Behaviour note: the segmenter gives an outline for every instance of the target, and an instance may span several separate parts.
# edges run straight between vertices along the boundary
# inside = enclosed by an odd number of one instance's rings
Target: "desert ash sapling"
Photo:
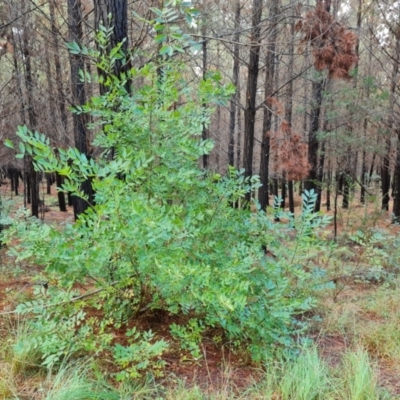
[[[212,141],[200,139],[203,126],[209,124],[213,104],[226,104],[235,88],[223,84],[220,74],[211,74],[198,85],[185,80],[186,66],[166,54],[142,68],[128,71],[134,88],[129,96],[123,88],[125,82],[116,78],[108,81],[108,92],[93,99],[80,110],[92,115],[93,145],[100,155],[90,159],[73,148],[53,150],[47,138],[22,126],[17,133],[23,145],[18,147],[18,156],[31,155],[37,171],[56,172],[65,177],[63,189],[80,197],[80,183],[90,177],[95,195],[95,203],[73,224],[66,223],[58,227],[42,223],[19,212],[3,238],[15,259],[42,266],[41,275],[51,282],[48,291],[38,291],[36,301],[40,307],[30,304],[21,305],[18,311],[32,314],[32,322],[39,333],[34,344],[42,350],[47,366],[56,362],[72,350],[75,354],[108,352],[120,370],[118,380],[140,377],[146,371],[162,373],[162,356],[169,343],[155,330],[142,331],[136,321],[154,312],[183,317],[182,321],[196,321],[196,325],[172,325],[175,341],[184,338],[195,358],[201,356],[196,346],[210,328],[219,330],[226,344],[248,351],[254,360],[261,361],[279,348],[294,345],[294,336],[305,328],[295,317],[314,306],[312,272],[306,272],[286,250],[293,237],[289,237],[290,226],[275,224],[273,218],[261,211],[253,212],[231,206],[257,185],[257,177],[245,178],[243,172],[230,169],[226,177],[217,176],[199,168],[198,159],[213,149]],[[296,236],[295,252],[305,259],[310,243],[309,226]],[[266,245],[278,258],[266,257],[261,248]],[[125,329],[126,337],[114,336],[115,329]],[[316,216],[311,222],[315,230],[322,224]],[[102,55],[101,65],[114,62]]]

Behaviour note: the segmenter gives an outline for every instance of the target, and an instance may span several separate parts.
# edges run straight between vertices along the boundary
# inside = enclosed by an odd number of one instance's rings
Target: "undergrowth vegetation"
[[[171,344],[151,330],[144,330],[136,322],[144,314],[155,310],[188,317],[171,325],[171,334],[194,359],[201,357],[199,346],[205,333],[214,331],[225,345],[247,351],[254,361],[266,361],[278,349],[292,346],[295,335],[303,331],[305,324],[295,316],[310,310],[315,304],[312,295],[316,288],[313,267],[303,268],[312,262],[307,253],[319,243],[313,232],[329,220],[313,213],[316,193],[304,193],[303,215],[294,222],[290,215],[288,224],[277,224],[263,212],[233,207],[245,194],[258,186],[257,177],[245,178],[243,172],[230,169],[226,178],[211,174],[198,168],[198,159],[212,149],[212,142],[200,138],[203,127],[208,125],[211,109],[203,106],[213,102],[224,104],[234,88],[221,86],[219,74],[211,74],[197,86],[185,81],[185,67],[165,57],[140,69],[132,68],[126,78],[106,80],[107,94],[96,98],[79,111],[93,116],[94,146],[102,150],[102,155],[94,160],[72,148],[53,150],[45,137],[24,127],[19,128],[19,158],[30,155],[38,171],[57,172],[66,178],[63,189],[84,197],[79,185],[90,178],[96,201],[74,225],[66,225],[60,229],[32,219],[23,209],[16,214],[3,238],[15,260],[44,266],[40,279],[47,281],[46,288],[38,286],[34,300],[18,305],[17,312],[32,315],[29,323],[36,334],[31,337],[31,346],[41,352],[44,365],[50,368],[68,355],[109,353],[119,370],[115,377],[120,381],[140,377],[146,371],[162,376],[163,354]],[[105,71],[122,55],[117,47],[108,60],[94,50],[80,49],[74,49],[101,61],[97,65]],[[127,79],[137,88],[131,96],[125,90]],[[125,326],[123,338],[115,339],[113,331]],[[267,249],[275,257],[270,257],[261,249]],[[106,40],[106,36],[99,35],[100,42]]]
[[[18,305],[17,312],[31,315],[30,323],[35,333],[30,344],[41,352],[44,366],[52,367],[68,355],[109,353],[119,370],[116,377],[120,381],[140,377],[146,370],[162,376],[163,356],[171,343],[151,330],[144,330],[137,321],[145,314],[155,310],[185,317],[171,325],[171,334],[194,359],[201,357],[200,344],[203,336],[213,332],[224,345],[246,351],[254,361],[265,361],[278,350],[293,346],[295,337],[305,329],[304,320],[295,317],[315,307],[313,296],[322,272],[314,265],[308,253],[322,245],[314,232],[330,220],[313,212],[317,193],[303,193],[303,213],[295,222],[290,215],[280,214],[288,223],[276,224],[272,215],[231,206],[259,185],[256,177],[245,178],[242,171],[230,170],[227,177],[220,177],[199,169],[197,160],[212,149],[212,142],[199,139],[203,126],[208,124],[211,110],[201,105],[213,102],[225,103],[233,88],[221,86],[218,75],[212,75],[197,87],[184,81],[184,66],[173,64],[166,59],[162,64],[150,63],[141,70],[131,69],[129,79],[145,82],[130,96],[124,91],[125,81],[114,79],[108,83],[108,93],[91,101],[82,111],[95,117],[93,146],[102,149],[102,157],[90,159],[73,148],[53,150],[45,137],[24,127],[19,128],[19,157],[31,155],[38,171],[57,172],[66,177],[65,189],[81,197],[80,184],[89,177],[95,193],[95,202],[75,224],[67,224],[62,228],[50,226],[32,218],[23,210],[19,211],[4,235],[4,240],[17,263],[22,261],[44,267],[39,280],[48,282],[45,287],[37,285],[34,300]],[[115,339],[113,331],[124,327],[123,338]],[[176,102],[184,105],[173,109]]]
[[[38,171],[59,173],[65,177],[63,190],[82,197],[81,184],[90,178],[94,193],[94,202],[76,223],[56,226],[31,218],[26,210],[20,209],[13,218],[3,218],[9,229],[2,231],[2,240],[15,262],[40,268],[31,297],[17,305],[18,322],[11,318],[11,341],[3,346],[0,379],[0,396],[17,399],[15,382],[31,372],[42,374],[38,399],[122,399],[126,398],[211,399],[382,399],[391,397],[378,387],[376,369],[365,350],[375,346],[377,357],[400,353],[389,346],[399,339],[395,323],[391,331],[369,331],[359,337],[359,349],[345,353],[340,367],[331,367],[310,344],[310,322],[319,324],[321,330],[336,332],[341,323],[346,332],[351,328],[349,320],[334,321],[315,309],[318,301],[330,296],[335,304],[343,286],[349,283],[385,284],[397,277],[399,260],[398,239],[375,229],[359,231],[347,237],[360,249],[356,260],[360,268],[354,269],[354,256],[342,245],[329,241],[324,231],[331,218],[314,212],[317,193],[304,191],[301,215],[296,216],[277,210],[262,211],[257,204],[245,204],[245,194],[259,187],[258,179],[231,168],[225,177],[198,168],[198,160],[213,149],[212,141],[200,139],[203,128],[209,124],[213,104],[224,104],[235,89],[222,85],[219,73],[211,73],[199,85],[185,80],[185,66],[163,54],[142,68],[132,68],[126,77],[111,77],[103,83],[109,91],[76,111],[91,116],[94,148],[99,149],[99,157],[89,157],[73,148],[54,149],[44,135],[20,126],[18,147],[7,141],[8,146],[18,149],[17,157],[31,156]],[[180,382],[161,387],[156,379],[170,380],[165,366],[167,355],[178,354],[182,362],[196,362],[204,357],[204,342],[238,353],[246,363],[265,368],[259,381],[241,394],[228,379],[225,390],[218,389],[207,395],[207,388]],[[124,56],[118,47],[107,57],[93,50],[73,45],[72,49],[98,61],[98,68],[108,71],[113,63]],[[128,79],[135,89],[129,95],[125,89]],[[158,318],[169,322],[161,326],[152,322]],[[173,41],[185,42],[175,34]],[[98,38],[104,46],[104,32]]]

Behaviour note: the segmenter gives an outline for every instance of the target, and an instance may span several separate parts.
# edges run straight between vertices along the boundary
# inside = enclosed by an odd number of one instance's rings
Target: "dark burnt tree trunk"
[[[396,133],[400,130],[396,128],[397,122],[395,118],[395,110],[397,91],[397,79],[399,67],[400,47],[400,32],[396,36],[396,44],[395,49],[396,53],[393,58],[393,67],[391,81],[389,104],[389,110],[390,114],[388,120],[388,124],[389,130],[393,129]],[[390,190],[390,165],[391,131],[389,131],[386,141],[386,153],[383,159],[382,172],[381,171],[382,185],[382,209],[387,211],[389,210]],[[395,169],[397,165],[398,160],[396,159]],[[396,207],[397,205],[399,200],[396,200]],[[399,138],[395,137],[398,141]]]
[[[363,205],[365,202],[365,195],[366,191],[365,189],[366,187],[369,183],[367,177],[366,153],[366,151],[364,147],[362,154],[361,178],[361,184],[360,201]],[[365,118],[364,121],[363,125],[364,131],[364,138],[366,138],[368,123],[367,118]]]
[[[203,80],[206,80],[207,74],[207,40],[205,37],[205,29],[206,25],[204,20],[203,22],[202,31],[203,35],[202,50],[202,64]],[[203,124],[202,133],[202,139],[206,141],[209,137],[209,131],[206,124]],[[205,170],[208,166],[208,160],[209,158],[208,154],[203,154],[202,160],[203,162],[203,167]],[[204,107],[206,107],[206,104],[203,104]]]
[[[289,59],[288,60],[288,77],[289,81],[287,86],[286,95],[286,103],[285,118],[288,124],[290,129],[292,128],[293,100],[293,85],[294,63],[294,50],[295,28],[295,23],[293,18],[290,23],[290,42],[288,46]],[[288,188],[289,211],[294,215],[294,202],[293,183],[291,179],[288,179]]]
[[[86,100],[84,83],[80,81],[79,71],[84,69],[84,61],[81,55],[70,54],[71,80],[71,90],[73,102],[76,106],[81,106],[85,104]],[[80,0],[68,0],[68,12],[69,34],[69,39],[78,43],[82,43],[82,13]],[[73,113],[73,122],[75,138],[75,146],[83,154],[88,154],[88,149],[85,113]],[[92,189],[90,180],[87,180],[81,184],[81,191],[85,194],[86,199],[74,195],[73,201],[74,213],[75,219],[89,207],[93,200]]]
[[[228,155],[228,163],[230,166],[234,166],[235,144],[236,111],[237,109],[238,97],[239,85],[238,87],[239,79],[240,62],[239,57],[240,23],[241,5],[240,0],[236,0],[235,11],[235,19],[233,41],[234,41],[233,50],[233,65],[232,82],[235,86],[236,90],[235,94],[232,98],[230,104],[230,111],[229,132]],[[240,142],[238,145],[240,146]]]
[[[31,204],[31,177],[29,173],[28,168],[26,168],[25,173],[26,191],[26,202],[27,204]],[[26,164],[28,164],[27,162]]]
[[[50,175],[52,174],[46,174],[46,191],[47,195],[51,195],[52,176]]]
[[[393,222],[399,223],[400,219],[400,121],[394,115],[395,111],[395,107],[398,107],[397,101],[398,95],[398,85],[397,87],[399,69],[400,57],[400,26],[395,32],[396,43],[395,48],[395,53],[393,59],[393,69],[391,87],[391,97],[393,98],[390,110],[393,114],[391,118],[391,121],[394,126],[389,126],[394,129],[395,135],[397,143],[396,145],[397,149],[397,153],[394,172],[394,183]]]
[[[68,117],[66,108],[62,82],[63,82],[62,75],[60,52],[58,40],[58,29],[55,12],[55,0],[49,0],[49,7],[51,27],[52,42],[54,58],[54,62],[57,91],[57,105],[60,115],[62,132],[63,138],[62,142],[66,145],[68,144],[67,125]],[[59,190],[57,192],[59,207],[60,211],[66,212],[65,193]],[[57,187],[61,189],[62,182],[61,177],[57,181]]]
[[[389,209],[389,203],[390,195],[389,197],[390,185],[390,174],[389,167],[390,147],[391,149],[390,143],[390,139],[389,139],[387,140],[386,141],[386,153],[383,159],[381,170],[381,177],[382,185],[381,183],[382,193],[382,210],[384,210],[388,211]]]
[[[111,32],[107,49],[108,52],[118,44],[123,43],[121,48],[124,52],[126,54],[128,50],[128,35],[127,12],[128,0],[94,0],[95,28],[98,32],[101,25]],[[115,76],[120,77],[129,71],[129,63],[123,60],[115,60],[114,68],[113,72]],[[128,78],[124,86],[128,94],[131,90],[131,83]],[[100,93],[103,94],[108,90],[102,85],[100,85]],[[99,74],[105,78],[105,72],[99,69]]]
[[[240,78],[238,83],[237,98],[237,103],[238,101],[237,108],[237,138],[236,165],[235,163],[237,169],[243,168],[242,167],[242,109],[240,105],[241,103],[241,83]]]
[[[261,146],[260,169],[260,182],[262,185],[259,190],[258,199],[262,210],[265,210],[269,204],[269,170],[270,148],[270,138],[269,134],[272,126],[272,111],[268,100],[269,100],[273,92],[273,85],[275,72],[276,42],[278,31],[278,27],[277,18],[279,10],[279,4],[278,0],[273,0],[271,3],[270,16],[270,30],[269,41],[267,47],[267,52],[265,69],[264,95],[266,103],[264,106],[263,125]]]
[[[283,177],[282,176],[281,183],[281,206],[280,206],[282,210],[284,210],[286,206],[287,189],[286,184],[286,179]]]
[[[400,129],[396,129],[397,145],[397,149],[396,162],[394,172],[394,189],[393,214],[393,222],[395,223],[399,223],[400,221]]]
[[[18,169],[14,169],[13,172],[14,190],[15,195],[18,196],[19,192],[19,175],[20,173]]]
[[[67,126],[68,116],[65,103],[65,98],[63,90],[62,81],[63,83],[62,74],[60,52],[58,40],[58,29],[56,20],[54,0],[49,0],[49,6],[51,25],[52,42],[55,72],[56,81],[57,85],[57,104],[60,114],[63,132],[64,134],[64,143],[67,144],[68,137],[67,132]]]
[[[254,140],[255,126],[256,106],[257,88],[259,68],[259,60],[261,32],[261,21],[263,0],[253,0],[252,11],[252,20],[251,43],[247,77],[246,104],[244,114],[244,162],[245,176],[250,178],[253,174],[253,160]],[[251,193],[246,193],[246,202],[249,202],[251,197]]]
[[[322,185],[324,174],[325,159],[326,145],[326,140],[325,138],[320,142],[319,160],[317,178],[317,182],[321,183],[317,186],[318,195],[317,200],[315,206],[315,212],[319,212],[321,208],[322,190]],[[328,128],[329,120],[328,120],[326,108],[333,107],[333,102],[329,102],[331,103],[325,107],[325,114],[322,128],[323,132],[327,132]],[[328,77],[326,86],[328,93],[331,89],[331,81]]]
[[[366,150],[364,146],[362,157],[361,181],[362,185],[361,187],[360,200],[361,204],[365,203],[365,195],[366,191],[365,188],[370,183],[370,179],[372,172],[368,178],[368,173],[366,157]],[[371,68],[370,68],[372,61],[372,49],[373,37],[371,32],[370,44],[369,53],[368,51],[369,57],[368,70],[367,75],[371,77]],[[367,139],[368,125],[368,118],[365,118],[363,124],[364,138]],[[369,85],[367,85],[365,98],[366,96],[367,102],[370,97],[370,89]],[[374,153],[373,158],[374,161],[375,155]]]
[[[312,95],[311,114],[311,118],[308,142],[308,159],[310,167],[310,171],[307,179],[304,183],[304,189],[309,190],[314,189],[317,193],[318,189],[317,176],[318,178],[318,155],[319,145],[317,135],[319,130],[324,84],[324,80],[320,74],[312,83]]]
[[[22,33],[22,52],[24,64],[24,78],[26,87],[27,99],[27,105],[28,109],[27,111],[29,124],[29,128],[33,130],[37,129],[37,118],[34,105],[33,90],[34,86],[31,59],[29,40],[29,32],[26,23]],[[30,190],[31,210],[32,216],[39,217],[39,188],[38,175],[34,168],[33,162],[31,157],[27,157],[27,163],[28,173],[30,177]],[[23,3],[22,8],[25,9],[24,2]]]
[[[329,211],[331,210],[331,193],[332,175],[331,166],[331,162],[329,159],[328,164],[326,176],[326,210]]]
[[[321,186],[322,182],[318,181],[321,175],[318,170],[318,156],[319,144],[317,136],[320,125],[320,120],[325,80],[319,72],[312,82],[312,94],[310,126],[308,141],[308,159],[310,167],[310,171],[307,179],[304,183],[304,189],[309,191],[313,189],[318,193],[319,198],[321,195]],[[317,5],[323,5],[328,14],[330,12],[331,0],[324,1],[318,0]]]
[[[59,208],[61,212],[65,212],[67,211],[65,197],[64,192],[63,192],[59,190],[57,192],[58,202]],[[63,184],[63,178],[60,174],[56,173],[56,184],[57,188],[61,188]]]
[[[343,190],[342,207],[343,209],[347,209],[349,206],[350,183],[351,178],[350,177],[349,172],[346,168],[345,172],[343,172]],[[350,162],[349,161],[347,158],[346,163]]]

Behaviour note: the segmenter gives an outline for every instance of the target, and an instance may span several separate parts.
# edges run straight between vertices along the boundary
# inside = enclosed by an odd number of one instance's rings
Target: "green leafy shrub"
[[[171,324],[170,328],[171,332],[174,337],[179,339],[181,343],[181,348],[184,350],[188,350],[194,359],[196,360],[200,359],[202,355],[201,350],[199,346],[202,340],[202,336],[204,329],[202,322],[196,319],[190,319],[190,321],[184,326],[176,324]]]
[[[393,278],[399,274],[400,256],[399,246],[400,242],[398,235],[394,235],[378,228],[373,228],[365,230],[357,230],[355,233],[350,235],[350,239],[359,246],[358,269],[353,272],[352,276],[361,282],[380,283],[393,281]]]
[[[319,239],[310,233],[327,222],[314,213],[315,192],[305,193],[303,215],[296,224],[276,224],[273,218],[260,210],[256,212],[232,207],[247,192],[258,186],[258,177],[244,177],[244,171],[229,170],[224,178],[198,168],[198,158],[212,150],[212,141],[200,139],[203,126],[209,124],[212,109],[203,104],[224,104],[233,92],[233,87],[222,85],[220,74],[210,75],[197,86],[185,80],[185,65],[165,59],[162,63],[149,63],[142,69],[132,68],[129,74],[135,88],[131,96],[125,92],[125,79],[114,78],[107,82],[109,93],[93,99],[79,111],[93,115],[94,146],[102,152],[97,158],[90,158],[73,148],[53,150],[47,138],[24,127],[19,128],[19,157],[30,154],[38,171],[57,171],[66,177],[63,188],[81,197],[80,184],[90,177],[95,194],[95,204],[84,213],[74,225],[66,224],[61,228],[40,223],[20,212],[3,237],[9,245],[14,237],[20,240],[9,249],[16,259],[44,266],[43,275],[51,284],[50,290],[40,293],[34,303],[21,305],[18,310],[35,314],[34,322],[46,333],[37,343],[45,356],[45,363],[50,366],[68,352],[91,351],[95,353],[108,350],[122,371],[117,378],[137,377],[149,366],[148,359],[157,363],[167,344],[156,334],[135,332],[128,346],[117,343],[112,331],[152,310],[163,310],[171,314],[183,314],[202,321],[204,326],[222,330],[225,340],[248,351],[255,360],[262,360],[280,347],[293,345],[294,334],[303,331],[304,325],[295,316],[312,308],[315,285],[312,268],[303,268],[309,250]],[[188,329],[172,326],[176,336],[187,337]],[[261,249],[266,246],[276,257],[267,257]]]

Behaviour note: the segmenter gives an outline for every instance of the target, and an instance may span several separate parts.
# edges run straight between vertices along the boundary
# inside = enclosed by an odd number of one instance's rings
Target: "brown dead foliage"
[[[349,72],[351,68],[357,61],[357,56],[355,52],[355,46],[357,42],[357,35],[339,22],[328,12],[325,3],[320,0],[314,10],[307,12],[304,19],[300,21],[296,24],[296,29],[304,34],[302,42],[311,44],[315,67],[318,71],[327,70],[329,78],[335,78],[350,79]]]
[[[308,148],[301,135],[293,131],[289,123],[285,120],[282,120],[279,131],[266,133],[270,136],[270,154],[272,155],[271,160],[276,176],[285,177],[289,180],[301,180],[307,177],[310,167],[308,160]]]

